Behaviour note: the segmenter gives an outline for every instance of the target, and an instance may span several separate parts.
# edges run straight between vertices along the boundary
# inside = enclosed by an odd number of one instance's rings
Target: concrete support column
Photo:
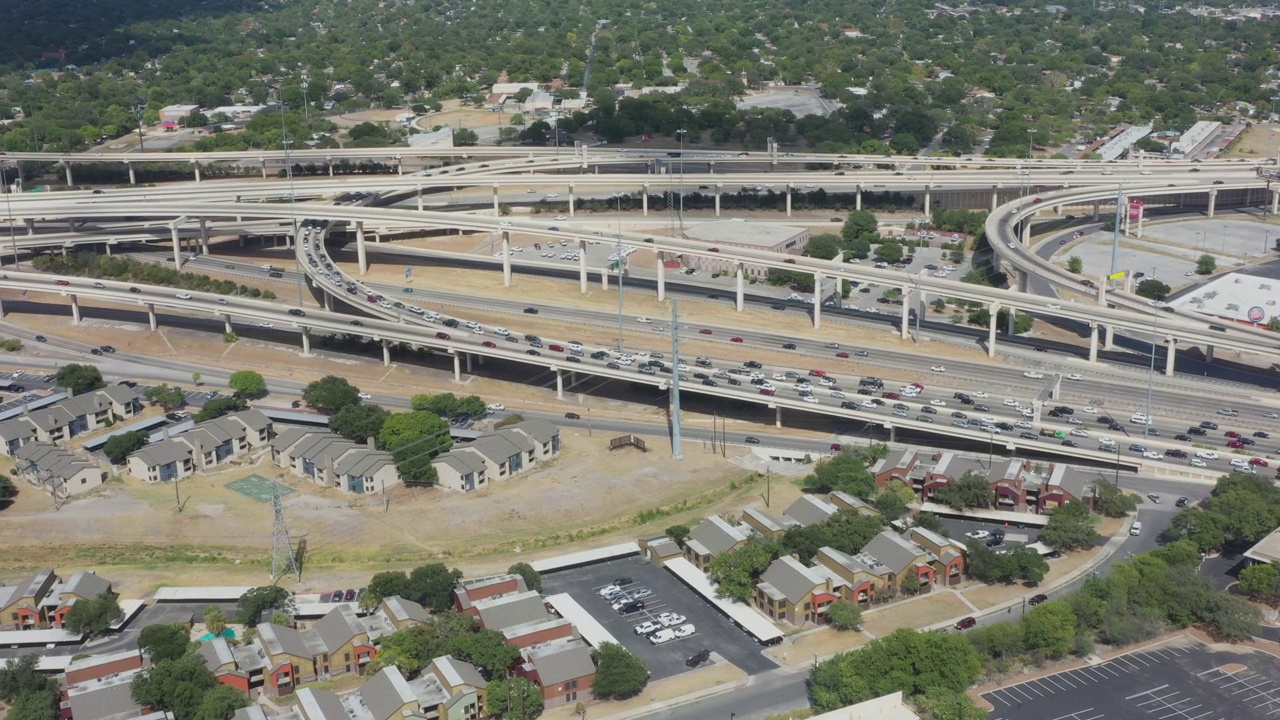
[[[81,314],[77,296],[73,294],[68,295],[74,324],[79,325],[81,321]]]
[[[511,255],[510,236],[508,231],[501,231],[501,237],[503,272],[503,279],[504,287],[510,287],[512,278]]]
[[[579,240],[578,243],[580,292],[585,295],[588,291],[587,253],[586,248],[587,243],[583,240]]]
[[[609,289],[609,276],[607,267],[602,267],[600,272],[601,280],[601,285],[602,289],[607,290]]]
[[[744,308],[744,295],[745,289],[744,268],[742,263],[738,263],[735,270],[736,280],[736,289],[735,306],[737,311],[741,312]]]
[[[73,186],[74,184],[72,171],[71,164],[67,161],[64,165],[66,177],[66,181],[68,186]]]
[[[126,163],[126,168],[128,172],[129,179],[130,185],[136,185],[136,174],[135,169],[131,163]]]
[[[367,273],[368,265],[363,223],[362,221],[357,221],[356,226],[356,234],[359,272],[362,276]]]
[[[571,182],[568,189],[569,191],[569,217],[575,217],[575,185]]]
[[[1093,201],[1092,218],[1093,221],[1098,221],[1100,215],[1101,201],[1097,200]]]
[[[924,197],[923,211],[926,216],[930,216],[931,210],[931,193],[930,189],[926,186]]]
[[[792,216],[792,195],[793,187],[789,182],[786,187],[785,205],[787,218]]]
[[[1215,214],[1216,204],[1216,199],[1218,192],[1216,188],[1211,188],[1209,192],[1207,214],[1208,218],[1213,218]]]
[[[396,158],[397,172],[398,175],[403,175],[404,169],[403,162],[403,158]]]
[[[462,382],[461,371],[461,359],[455,350],[450,351],[453,355],[454,376],[455,382]]]
[[[301,329],[301,335],[303,351],[304,356],[311,356],[310,330],[304,326]]]
[[[657,287],[657,298],[659,302],[665,301],[665,267],[663,254],[660,251],[657,255],[656,267]]]
[[[331,160],[327,160],[326,163],[327,170],[329,177],[334,178],[334,169],[333,164]]]
[[[1114,347],[1114,328],[1110,325],[1103,325],[1102,346],[1104,350],[1112,350]]]
[[[224,333],[229,334],[233,332],[233,327],[231,322],[230,315],[223,315],[224,323]]]
[[[1089,322],[1089,362],[1096,363],[1098,359],[1099,344],[1098,333],[1098,324],[1095,322]]]
[[[23,221],[27,231],[27,235],[30,236],[35,234],[35,220],[32,218],[25,218]]]
[[[109,242],[104,245],[104,249],[105,253],[108,257],[112,257],[112,243]]]
[[[709,161],[708,164],[708,174],[714,174],[715,162],[716,161]]]
[[[1270,213],[1274,215],[1276,214],[1280,214],[1280,190],[1273,190],[1271,193],[1271,204]]]
[[[718,217],[721,215],[721,197],[723,189],[723,183],[716,183],[715,188],[714,203],[715,201],[715,216]]]
[[[564,384],[563,375],[561,369],[556,369],[555,372],[556,387],[557,399],[563,400]]]
[[[201,251],[203,255],[210,255],[209,244],[209,236],[207,218],[200,218],[199,221]]]
[[[181,249],[181,239],[176,226],[171,226],[171,241],[173,253],[173,257],[176,269],[180,270],[182,266]]]
[[[1176,339],[1172,336],[1167,336],[1165,341],[1167,348],[1167,352],[1164,375],[1172,377],[1175,371],[1176,355]]]
[[[1213,362],[1214,358],[1214,345],[1207,345],[1204,350],[1206,362]]]
[[[474,354],[470,353],[466,353],[465,357],[466,373],[473,373],[473,364]]]
[[[782,410],[781,406],[775,406],[775,427],[780,428],[782,427]]]
[[[500,214],[499,201],[499,186],[495,183],[492,187],[492,200],[493,210],[496,216]]]
[[[195,182],[199,183],[201,180],[201,166],[199,162],[193,162],[193,167]]]
[[[326,311],[331,312],[334,310],[334,303],[332,294],[326,292],[322,293],[323,301],[323,306]]]
[[[998,186],[993,185],[991,190],[990,209],[991,213],[996,211],[998,200]]]
[[[1006,334],[1011,337],[1015,336],[1016,322],[1016,308],[1010,306],[1006,321]]]
[[[1031,218],[1024,218],[1021,229],[1020,240],[1023,245],[1029,244],[1031,236],[1031,229],[1032,227]]]
[[[420,185],[416,192],[416,203],[417,211],[422,212],[424,208],[423,189]]]
[[[268,175],[267,174],[267,162],[264,158],[261,162],[261,174],[263,179],[267,179]]]
[[[146,305],[148,316],[149,325],[151,330],[154,331],[158,328],[157,316],[155,312],[155,307],[153,303],[147,303]]]
[[[647,218],[648,214],[649,196],[650,184],[646,182],[642,186],[642,216]]]
[[[889,432],[889,442],[893,443],[897,442],[896,437],[896,426],[890,424],[887,428]]]
[[[855,191],[855,210],[862,211],[862,184],[857,184]]]
[[[989,325],[988,330],[987,353],[989,358],[994,357],[996,341],[996,326],[999,308],[999,303],[993,303],[989,310]]]
[[[384,366],[389,366],[391,362],[391,351],[390,353],[391,344],[390,340],[384,339],[382,341],[382,349]]]
[[[821,320],[822,296],[822,289],[824,278],[823,273],[815,273],[814,278],[814,283],[813,326],[816,329],[820,327]]]
[[[900,339],[907,340],[909,333],[910,308],[914,305],[916,298],[909,288],[903,287],[901,290],[901,297],[903,301],[900,320]]]

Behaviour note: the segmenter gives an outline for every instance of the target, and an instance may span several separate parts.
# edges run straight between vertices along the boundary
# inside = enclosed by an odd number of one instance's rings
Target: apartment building
[[[353,494],[379,493],[401,483],[400,473],[391,454],[361,443],[354,442],[329,431],[300,428],[288,428],[271,442],[272,460],[278,467],[286,468],[296,476],[307,478],[324,487],[329,487]]]
[[[745,543],[753,531],[748,527],[732,525],[719,516],[709,516],[692,529],[685,543],[684,556],[701,571],[705,572],[713,558]]]
[[[488,487],[492,482],[503,481],[535,465],[558,455],[561,449],[559,428],[552,423],[542,420],[526,420],[484,435],[438,456],[432,461],[437,473],[437,486],[446,489],[468,492]]]
[[[194,473],[210,469],[242,457],[267,446],[273,434],[272,422],[259,410],[249,409],[204,422],[181,434],[149,445],[136,451],[127,458],[126,465],[131,475],[149,483],[169,482],[182,479]]]
[[[64,499],[90,491],[101,486],[108,479],[108,472],[92,461],[49,442],[34,441],[25,444],[15,452],[14,470],[17,476],[28,481],[32,486],[43,489],[57,499]]]
[[[46,406],[28,410],[22,415],[0,422],[0,452],[13,458],[22,446],[30,442],[61,443],[78,436],[104,428],[110,423],[131,418],[141,412],[141,402],[136,392],[124,386],[112,386],[103,389],[67,398]]]

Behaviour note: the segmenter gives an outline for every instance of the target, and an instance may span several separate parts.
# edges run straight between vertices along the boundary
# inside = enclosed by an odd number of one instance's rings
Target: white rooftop
[[[1240,322],[1253,322],[1265,326],[1273,316],[1280,313],[1280,281],[1241,273],[1228,273],[1169,303],[1173,307]]]
[[[732,245],[771,248],[790,239],[807,232],[806,228],[788,225],[747,221],[738,219],[703,223],[684,230],[685,237],[694,240]]]

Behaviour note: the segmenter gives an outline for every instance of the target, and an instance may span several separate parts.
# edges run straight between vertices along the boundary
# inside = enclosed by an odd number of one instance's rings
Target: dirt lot
[[[1280,124],[1254,124],[1251,128],[1247,129],[1233,145],[1226,154],[1227,157],[1243,157],[1247,158],[1268,157],[1274,155],[1276,151],[1277,143],[1280,139],[1276,132],[1280,130]]]
[[[939,590],[913,600],[896,602],[864,613],[863,629],[875,637],[883,637],[902,627],[924,628],[949,619],[967,615],[972,612],[955,593],[943,590]]]
[[[429,114],[419,117],[416,124],[422,129],[429,130],[434,126],[447,124],[456,129],[489,126],[497,126],[511,119],[511,113],[499,113],[486,110],[479,110],[469,107],[464,107],[461,101],[456,99],[443,101],[443,109],[439,112]]]

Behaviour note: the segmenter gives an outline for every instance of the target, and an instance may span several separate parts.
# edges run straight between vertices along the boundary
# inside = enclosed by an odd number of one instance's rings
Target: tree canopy
[[[252,626],[270,617],[272,611],[279,610],[291,610],[292,602],[289,592],[281,587],[272,585],[253,588],[243,594],[237,601],[237,619],[241,624]]]
[[[857,650],[838,654],[814,666],[809,679],[809,699],[816,712],[823,713],[897,691],[911,697],[932,689],[942,689],[960,693],[976,680],[982,668],[981,661],[964,636],[947,633],[921,632],[909,629],[900,629]]]
[[[63,622],[64,627],[71,632],[95,635],[103,633],[113,623],[121,618],[122,610],[115,596],[109,592],[105,592],[92,599],[76,602],[67,613]]]
[[[637,695],[647,685],[650,673],[643,660],[616,643],[605,642],[595,651],[596,676],[592,691],[595,698],[603,700],[619,700]]]
[[[360,402],[359,390],[343,377],[332,375],[328,375],[307,385],[304,390],[302,396],[307,405],[323,412],[333,414],[346,407]]]
[[[105,383],[100,371],[96,366],[86,364],[70,363],[59,368],[56,374],[56,381],[59,386],[64,388],[74,395],[78,395],[105,387]]]
[[[238,397],[253,398],[258,397],[266,393],[266,382],[261,373],[249,370],[241,370],[232,373],[228,380],[228,385]]]
[[[397,595],[421,604],[433,610],[439,611],[451,606],[451,594],[458,581],[463,577],[461,571],[449,568],[442,563],[431,563],[414,568],[411,572],[397,571],[385,571],[374,574],[369,583],[367,592],[372,603],[376,604],[384,598]]]
[[[153,663],[180,658],[187,653],[192,644],[189,633],[184,625],[180,623],[162,623],[149,625],[143,628],[139,635],[138,645],[146,653]]]
[[[148,433],[144,431],[129,431],[110,437],[102,448],[104,454],[112,464],[117,464],[123,463],[129,455],[148,444]]]

